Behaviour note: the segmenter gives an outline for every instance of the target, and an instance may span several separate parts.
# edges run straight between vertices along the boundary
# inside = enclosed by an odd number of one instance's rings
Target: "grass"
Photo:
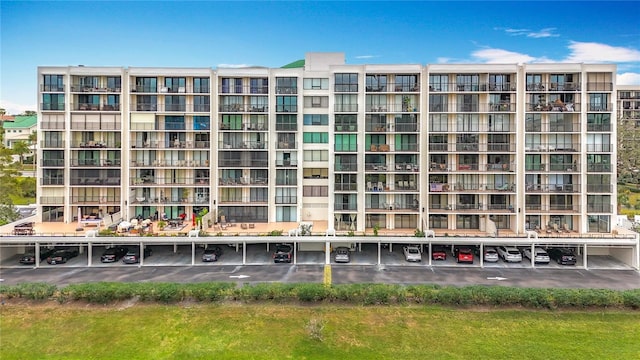
[[[396,359],[419,358],[442,359],[547,359],[551,357],[566,359],[640,359],[640,312],[607,311],[603,312],[535,311],[479,309],[448,309],[437,307],[399,306],[358,307],[354,306],[305,306],[265,304],[239,305],[184,304],[176,305],[139,304],[132,306],[86,306],[82,304],[43,304],[29,305],[8,303],[0,308],[0,346],[2,359],[287,359]]]

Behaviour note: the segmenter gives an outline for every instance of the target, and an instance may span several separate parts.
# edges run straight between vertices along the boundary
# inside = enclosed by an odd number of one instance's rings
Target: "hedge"
[[[517,306],[525,308],[542,309],[572,308],[577,309],[591,308],[640,309],[640,290],[572,289],[519,288],[496,286],[473,286],[461,287],[430,285],[364,284],[344,284],[328,286],[318,283],[266,283],[246,284],[238,286],[234,283],[221,282],[193,283],[188,284],[147,282],[138,283],[98,282],[69,285],[62,288],[42,283],[26,283],[15,285],[0,285],[0,295],[3,299],[20,298],[31,300],[56,300],[62,303],[69,301],[85,301],[91,303],[106,304],[133,299],[149,302],[172,303],[188,300],[203,302],[237,301],[250,303],[263,301],[283,303],[299,302],[310,303],[344,303],[356,305],[376,305],[409,304],[442,305],[455,307],[476,306]]]

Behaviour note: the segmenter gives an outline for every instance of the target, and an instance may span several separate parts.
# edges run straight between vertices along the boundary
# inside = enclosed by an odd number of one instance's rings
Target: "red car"
[[[459,263],[473,263],[474,261],[474,256],[473,251],[469,248],[456,248],[456,261]]]
[[[447,255],[444,247],[442,246],[441,246],[436,245],[432,246],[431,254],[432,260],[446,260]]]

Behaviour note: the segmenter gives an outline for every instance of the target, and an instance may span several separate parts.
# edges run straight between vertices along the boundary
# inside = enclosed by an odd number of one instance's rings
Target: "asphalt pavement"
[[[459,286],[480,285],[494,285],[543,288],[596,288],[624,290],[640,288],[640,272],[633,270],[588,270],[573,267],[524,269],[519,268],[429,267],[386,266],[368,265],[331,265],[333,284],[364,283],[432,284]],[[166,266],[140,267],[133,265],[125,267],[49,267],[36,269],[32,267],[0,269],[0,284],[13,285],[26,282],[45,282],[62,287],[69,284],[104,281],[127,282],[176,282],[181,283],[218,281],[242,283],[281,282],[287,283],[308,282],[321,283],[324,277],[324,265],[315,265],[268,264],[263,265]]]

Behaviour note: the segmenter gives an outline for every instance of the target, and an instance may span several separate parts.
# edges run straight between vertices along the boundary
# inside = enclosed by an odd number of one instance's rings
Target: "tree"
[[[24,155],[30,153],[31,151],[29,146],[26,142],[21,140],[14,143],[13,144],[13,152],[14,154],[19,156],[20,158],[20,164],[24,164]]]
[[[617,135],[618,147],[618,159],[617,166],[618,182],[623,183],[632,183],[636,184],[640,183],[640,131],[635,125],[635,121],[623,120],[621,119],[618,123]]]
[[[21,115],[28,116],[35,116],[37,115],[36,111],[28,110],[27,111],[23,111],[25,112]]]

